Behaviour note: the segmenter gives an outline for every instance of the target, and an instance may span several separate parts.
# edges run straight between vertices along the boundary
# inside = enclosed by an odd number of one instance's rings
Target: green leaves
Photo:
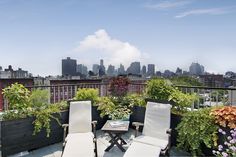
[[[29,101],[30,91],[27,89],[21,84],[15,83],[8,87],[3,89],[3,92],[4,96],[8,101],[9,105],[9,109],[12,110],[23,110],[29,107]]]
[[[74,98],[74,100],[91,100],[93,105],[97,104],[98,102],[99,95],[98,90],[99,89],[87,88],[81,88],[83,89],[78,89]]]
[[[218,127],[214,122],[214,117],[210,116],[210,114],[211,108],[203,108],[205,109],[200,109],[196,111],[188,112],[184,115],[181,122],[177,127],[178,134],[177,141],[179,142],[178,147],[186,150],[191,152],[193,156],[201,155],[202,154],[200,145],[204,143],[208,148],[214,147],[214,143],[217,138],[217,133]]]

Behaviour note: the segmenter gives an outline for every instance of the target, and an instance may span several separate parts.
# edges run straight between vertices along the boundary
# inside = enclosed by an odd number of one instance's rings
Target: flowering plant
[[[236,128],[235,128],[230,131],[230,136],[226,137],[226,132],[221,129],[218,130],[218,132],[224,136],[225,140],[224,139],[224,144],[222,145],[218,145],[218,150],[213,150],[213,154],[214,154],[218,157],[236,157]]]
[[[236,106],[226,106],[218,108],[212,110],[210,114],[215,116],[215,122],[221,126],[225,127],[227,126],[231,128],[236,128]]]

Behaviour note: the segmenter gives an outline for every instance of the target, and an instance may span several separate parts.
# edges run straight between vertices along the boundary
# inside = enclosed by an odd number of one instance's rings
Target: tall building
[[[105,70],[105,68],[103,59],[101,59],[100,62],[99,72],[99,76],[101,76],[105,75],[106,68]]]
[[[114,76],[115,74],[115,66],[111,65],[109,65],[107,71],[107,75],[110,76]]]
[[[148,64],[148,68],[147,75],[150,76],[154,76],[155,74],[155,65],[153,64]]]
[[[147,70],[146,71],[146,66],[144,64],[142,67],[142,71],[141,72],[143,76],[146,76]]]
[[[95,75],[97,75],[99,72],[99,67],[101,67],[97,64],[93,64],[92,70]]]
[[[181,70],[178,66],[176,70],[176,75],[178,75],[179,76],[183,74],[182,69]]]
[[[118,74],[120,75],[125,74],[125,69],[123,65],[121,63],[120,66],[118,69]]]
[[[76,76],[76,70],[77,64],[76,60],[72,59],[69,57],[66,58],[68,59],[62,59],[62,75],[67,76],[65,75]]]
[[[132,62],[128,69],[127,68],[127,73],[130,74],[134,74],[139,75],[140,73],[141,65],[140,67],[140,62]]]
[[[88,73],[87,66],[86,66],[82,64],[78,64],[77,67],[77,72],[83,75],[87,76]]]
[[[204,66],[203,66],[198,63],[192,63],[189,68],[189,73],[192,75],[203,75],[204,73]]]

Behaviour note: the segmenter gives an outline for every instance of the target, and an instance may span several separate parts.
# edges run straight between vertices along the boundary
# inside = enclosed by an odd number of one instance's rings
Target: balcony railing
[[[211,87],[191,86],[176,86],[178,89],[185,93],[194,93],[197,95],[197,99],[192,105],[191,109],[196,109],[202,107],[212,106],[219,105],[236,105],[236,88],[215,88]],[[50,98],[49,103],[54,103],[59,102],[63,100],[67,100],[72,99],[75,95],[77,90],[83,88],[93,88],[98,89],[100,97],[101,96],[105,96],[109,95],[109,84],[107,83],[82,83],[78,84],[64,84],[60,85],[42,86],[34,86],[26,87],[31,91],[35,89],[43,89],[48,91]],[[128,92],[131,93],[136,93],[140,94],[144,93],[146,87],[146,83],[131,83],[128,88]],[[8,108],[8,104],[6,100],[3,101],[4,110]]]

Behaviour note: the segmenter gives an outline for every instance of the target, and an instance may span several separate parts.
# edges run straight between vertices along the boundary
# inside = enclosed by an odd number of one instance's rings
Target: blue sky
[[[78,63],[82,63],[90,67],[91,63],[99,63],[99,58],[104,58],[105,65],[112,64],[119,65],[120,62],[124,64],[126,69],[132,60],[139,61],[143,64],[152,63],[156,65],[157,70],[163,71],[167,69],[175,71],[177,67],[188,70],[189,65],[193,62],[198,62],[203,65],[207,71],[217,73],[223,73],[229,70],[236,72],[236,0],[230,0],[128,0],[38,0],[0,0],[0,66],[6,68],[10,63],[15,68],[20,67],[31,72],[35,75],[54,75],[61,74],[61,59],[69,56],[76,59]]]

